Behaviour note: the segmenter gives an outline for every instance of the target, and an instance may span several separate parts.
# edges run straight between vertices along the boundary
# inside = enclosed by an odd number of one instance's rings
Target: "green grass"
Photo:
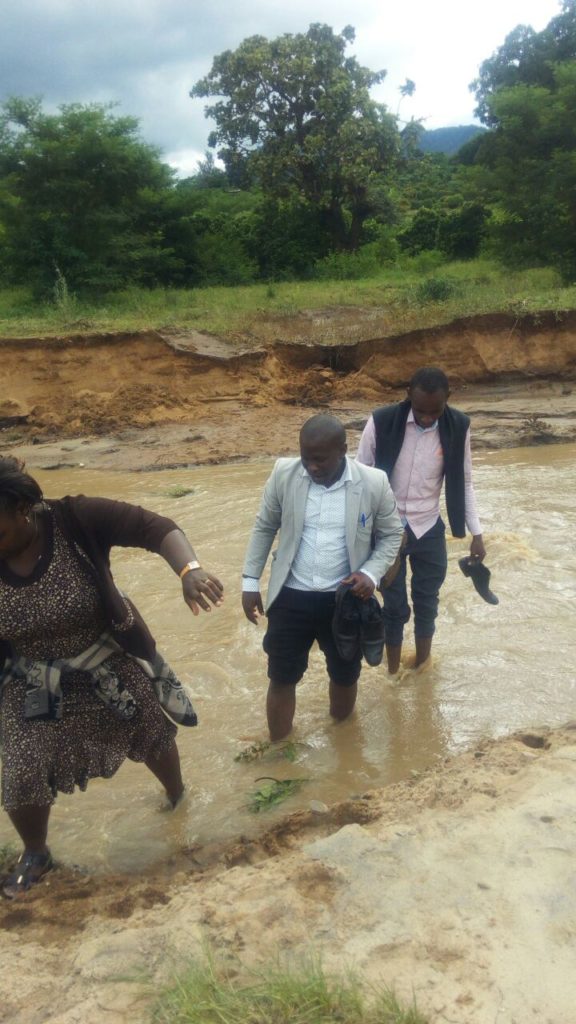
[[[171,328],[192,328],[235,340],[239,335],[265,337],[263,322],[270,318],[293,316],[304,310],[343,307],[362,307],[385,319],[387,333],[396,333],[443,323],[458,317],[505,311],[516,315],[541,310],[559,310],[576,307],[576,286],[564,287],[555,271],[545,268],[513,272],[487,260],[448,263],[430,267],[419,256],[398,266],[383,267],[377,276],[359,280],[292,282],[198,289],[130,288],[93,303],[82,302],[70,295],[65,303],[38,305],[24,288],[0,289],[0,336],[12,337]],[[325,342],[346,340],[346,331],[341,326],[325,332]]]
[[[187,487],[176,483],[161,494],[166,497],[177,499],[187,496],[194,493],[194,488]]]
[[[237,980],[216,968],[210,958],[205,965],[192,967],[161,994],[153,1011],[153,1024],[333,1024],[427,1024],[415,1007],[403,1009],[389,989],[367,989],[356,975],[351,974],[342,980],[329,978],[318,964],[306,965],[299,970],[270,969],[254,974],[250,982]]]
[[[17,856],[15,848],[10,844],[3,845],[0,845],[0,874],[3,874],[11,868]]]

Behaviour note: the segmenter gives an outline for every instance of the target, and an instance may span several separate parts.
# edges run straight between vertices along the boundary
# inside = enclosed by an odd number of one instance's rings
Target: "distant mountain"
[[[419,147],[423,152],[453,154],[472,138],[481,133],[485,132],[487,129],[480,125],[465,125],[430,130],[422,129],[419,141]]]

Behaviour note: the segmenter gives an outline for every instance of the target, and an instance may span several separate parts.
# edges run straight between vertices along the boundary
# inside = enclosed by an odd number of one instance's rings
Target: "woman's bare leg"
[[[178,749],[175,740],[169,749],[158,757],[150,757],[145,763],[149,769],[162,784],[172,805],[176,806],[184,791],[184,786],[181,773],[180,761]]]
[[[41,806],[25,806],[8,812],[10,819],[22,841],[26,852],[36,854],[43,854],[48,852],[47,841],[48,824],[51,808],[49,804]]]

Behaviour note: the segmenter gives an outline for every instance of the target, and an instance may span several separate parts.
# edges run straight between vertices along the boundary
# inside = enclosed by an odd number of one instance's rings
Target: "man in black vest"
[[[482,562],[486,554],[477,510],[472,478],[469,418],[461,412],[448,406],[449,382],[443,371],[432,367],[418,369],[411,379],[406,400],[376,409],[364,429],[357,455],[357,461],[384,470],[388,475],[405,529],[404,543],[397,575],[383,591],[388,671],[393,674],[399,670],[404,628],[410,617],[406,583],[406,561],[409,557],[412,572],[411,589],[416,645],[415,668],[423,664],[430,656],[440,589],[446,575],[447,559],[444,523],[440,515],[439,500],[444,479],[447,510],[452,536],[465,538],[467,526],[472,536],[470,556]]]

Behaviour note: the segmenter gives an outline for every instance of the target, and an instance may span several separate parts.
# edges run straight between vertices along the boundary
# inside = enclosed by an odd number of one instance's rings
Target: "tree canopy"
[[[390,173],[400,144],[395,118],[370,97],[370,88],[384,79],[385,71],[372,72],[344,53],[355,32],[350,26],[337,35],[328,25],[312,24],[305,34],[286,34],[272,41],[258,35],[246,39],[235,51],[227,51],[214,58],[211,71],[191,89],[192,97],[223,97],[206,108],[206,114],[217,122],[208,142],[218,153],[232,179],[256,181],[267,195],[279,199],[301,196],[322,213],[335,248],[355,248],[359,243],[362,223],[382,206],[383,175]]]
[[[576,273],[576,0],[563,0],[560,13],[541,33],[520,25],[482,66],[474,86],[485,128],[454,155],[422,153],[422,128],[417,121],[402,122],[370,95],[386,73],[363,67],[347,52],[355,37],[351,26],[336,34],[328,25],[312,24],[305,33],[269,40],[257,35],[214,58],[210,73],[193,87],[192,96],[211,98],[205,112],[215,120],[208,153],[192,177],[178,181],[157,150],[141,138],[137,119],[118,115],[112,106],[71,104],[47,114],[38,99],[13,98],[0,107],[0,276],[4,282],[30,285],[37,295],[49,296],[57,285],[70,292],[100,294],[129,284],[195,286],[313,277],[358,277],[379,273],[384,264],[435,249],[432,260],[494,255],[507,265],[553,265],[571,282]],[[400,89],[401,99],[412,94],[415,83],[408,77]]]
[[[171,257],[163,243],[161,217],[163,193],[174,177],[171,169],[160,161],[157,150],[140,139],[137,119],[116,116],[109,106],[75,104],[62,106],[57,114],[44,114],[39,100],[11,99],[0,110],[0,218],[4,227],[5,258],[14,278],[22,277],[39,292],[49,291],[58,277],[76,291],[114,288],[131,281],[145,282],[161,275]]]
[[[500,88],[490,99],[489,108],[498,128],[482,137],[471,174],[472,185],[477,195],[483,191],[494,208],[493,234],[497,253],[508,263],[551,264],[557,266],[566,280],[576,280],[576,63],[571,60],[553,65],[551,86],[521,84]]]
[[[496,111],[491,101],[499,89],[521,85],[540,86],[553,90],[555,86],[554,64],[576,59],[576,0],[563,0],[560,14],[551,20],[541,32],[535,32],[531,26],[519,25],[507,36],[503,45],[497,49],[493,55],[482,63],[478,77],[471,84],[470,88],[475,94],[478,103],[476,114],[483,123],[492,126],[498,123]]]

